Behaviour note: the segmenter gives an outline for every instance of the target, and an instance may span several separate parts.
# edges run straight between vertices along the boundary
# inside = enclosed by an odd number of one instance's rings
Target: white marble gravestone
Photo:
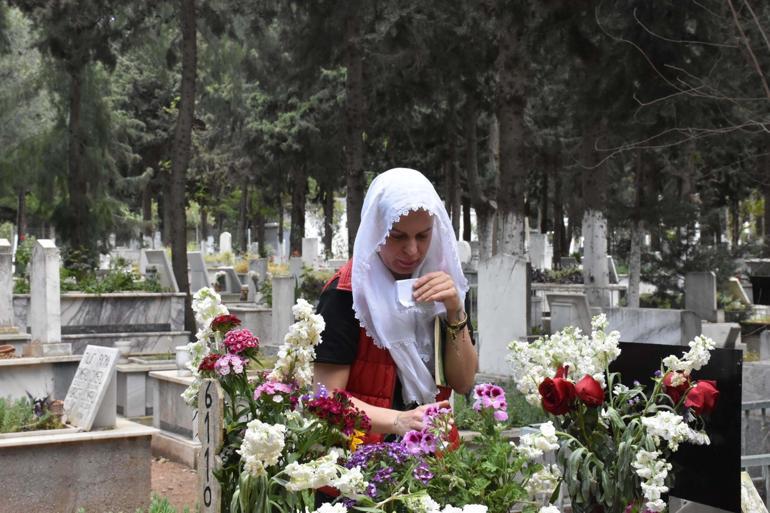
[[[291,257],[289,260],[289,273],[295,280],[299,280],[301,278],[303,267],[303,259],[300,257]]]
[[[268,266],[268,262],[267,258],[257,258],[255,259],[250,259],[248,264],[249,266],[249,271],[252,271],[256,273],[260,281],[267,279]]]
[[[224,394],[218,382],[213,379],[206,379],[201,384],[198,396],[198,437],[201,444],[197,463],[198,479],[198,501],[201,513],[219,513],[221,509],[221,489],[218,479],[214,476],[214,472],[221,468],[222,464],[219,454],[223,444],[224,424]]]
[[[528,280],[527,263],[525,259],[510,255],[497,255],[479,263],[478,278],[478,296],[479,372],[486,374],[502,375],[511,374],[506,358],[509,342],[528,336]]]
[[[701,334],[702,330],[700,318],[693,312],[685,310],[642,308],[610,308],[605,310],[608,321],[608,329],[620,331],[620,342],[639,342],[655,344],[678,345],[687,345],[692,339]]]
[[[241,283],[240,279],[235,271],[233,267],[229,266],[220,268],[220,272],[224,272],[225,274],[226,288],[228,293],[233,294],[241,294]]]
[[[202,252],[188,252],[187,254],[190,271],[190,279],[191,293],[194,293],[203,288],[210,286],[208,270]]]
[[[539,232],[531,232],[529,238],[529,244],[528,248],[529,260],[533,268],[542,270],[545,269],[545,251],[546,235]]]
[[[0,333],[7,331],[14,327],[13,298],[13,270],[11,244],[7,239],[0,239]]]
[[[744,289],[739,279],[735,277],[730,277],[728,281],[728,294],[734,299],[745,305],[752,305],[752,301]]]
[[[219,254],[228,253],[232,253],[232,235],[228,232],[223,232],[220,234],[219,245]]]
[[[466,266],[470,264],[472,259],[472,251],[470,243],[464,240],[457,240],[457,247],[458,257],[462,266]]]
[[[302,238],[302,260],[303,264],[309,267],[314,267],[318,258],[319,252],[319,242],[318,238]]]
[[[38,239],[33,246],[32,255],[32,263],[30,271],[30,309],[27,323],[31,329],[32,340],[34,344],[33,356],[41,356],[67,355],[72,353],[71,343],[61,343],[61,314],[59,265],[60,267],[60,253],[52,240],[44,239]]]
[[[285,334],[288,332],[289,327],[294,321],[292,309],[295,303],[295,279],[290,276],[273,276],[272,281],[272,344],[279,345],[283,343]]]
[[[115,426],[117,404],[116,367],[119,356],[119,349],[88,345],[83,355],[64,401],[64,412],[69,423],[89,432],[93,428],[111,428]]]
[[[157,273],[160,284],[163,288],[175,292],[179,292],[179,288],[168,256],[164,250],[159,249],[153,250],[143,250],[140,261],[140,273],[145,274],[148,267],[154,267]]]
[[[717,301],[716,276],[714,272],[709,271],[705,272],[690,272],[685,275],[685,309],[695,312],[702,320],[712,322],[717,322]]]
[[[590,334],[592,313],[586,296],[582,294],[547,294],[546,296],[550,309],[551,318],[550,325],[550,330],[552,334],[563,329],[568,326],[574,326],[579,328],[585,333]]]

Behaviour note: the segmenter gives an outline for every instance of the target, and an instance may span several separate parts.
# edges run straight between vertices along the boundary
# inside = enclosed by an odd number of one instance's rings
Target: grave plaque
[[[223,444],[224,423],[223,416],[224,402],[222,389],[218,382],[212,379],[202,381],[198,397],[198,434],[201,446],[198,458],[199,485],[198,494],[201,513],[219,513],[221,509],[221,489],[220,484],[213,472],[220,469],[222,464],[219,454]]]
[[[83,355],[64,401],[64,412],[69,423],[88,431],[95,427],[114,427],[116,411],[116,395],[115,382],[116,366],[119,355],[118,349],[88,345]]]

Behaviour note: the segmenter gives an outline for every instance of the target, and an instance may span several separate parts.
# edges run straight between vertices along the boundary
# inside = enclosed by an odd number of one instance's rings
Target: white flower
[[[463,513],[487,513],[488,508],[486,505],[476,504],[468,504],[462,508]]]
[[[694,370],[699,370],[709,362],[710,358],[710,351],[714,349],[715,345],[713,340],[704,336],[698,336],[689,343],[690,350],[683,355],[681,359],[673,355],[671,355],[663,359],[663,363],[666,368],[672,371],[682,371],[687,374]]]
[[[341,503],[334,503],[336,504],[328,503],[324,503],[313,513],[347,513],[348,511],[347,507]]]
[[[439,513],[441,510],[440,505],[426,493],[415,496],[409,496],[405,498],[404,503],[406,510],[412,513]],[[458,510],[458,512],[463,510]]]
[[[368,485],[361,471],[360,467],[355,467],[351,469],[347,469],[344,467],[339,467],[339,476],[331,482],[331,486],[339,490],[343,496],[352,498],[364,494]]]
[[[527,459],[533,460],[540,457],[546,452],[550,452],[559,449],[558,440],[555,429],[551,421],[549,421],[540,425],[540,433],[522,435],[520,438],[518,449]]]
[[[544,506],[540,508],[539,513],[561,513],[559,509],[555,506],[551,504],[547,505],[549,506]]]
[[[653,417],[644,417],[640,420],[646,429],[648,434],[652,436],[656,446],[660,446],[660,439],[665,440],[672,452],[677,451],[680,443],[685,442],[689,442],[698,445],[708,445],[710,441],[707,435],[696,431],[689,427],[681,416],[672,412],[665,410],[657,412]]]
[[[274,367],[269,376],[271,380],[284,382],[295,381],[301,386],[312,385],[312,364],[315,358],[315,346],[321,343],[321,333],[325,326],[322,316],[314,314],[312,306],[303,299],[299,299],[297,303],[293,308],[293,312],[297,319],[295,323],[291,325],[278,352],[278,358]]]
[[[265,467],[277,464],[285,444],[284,436],[287,428],[281,424],[270,424],[264,423],[257,418],[248,423],[241,447],[236,452],[242,456],[245,469],[255,476],[265,475]]]
[[[668,473],[671,469],[672,465],[664,460],[658,458],[662,455],[660,451],[648,451],[641,449],[635,454],[635,459],[632,463],[636,473],[642,480],[641,486],[643,494],[646,500],[645,506],[649,511],[660,512],[665,508],[665,504],[661,499],[661,495],[665,493],[669,490],[665,483]]]
[[[561,471],[557,465],[545,465],[542,469],[531,475],[525,486],[529,497],[535,500],[544,496],[550,497],[555,489],[561,477]]]
[[[199,389],[200,385],[200,381],[196,379],[189,387],[185,389],[181,396],[187,405],[197,409],[197,402]]]

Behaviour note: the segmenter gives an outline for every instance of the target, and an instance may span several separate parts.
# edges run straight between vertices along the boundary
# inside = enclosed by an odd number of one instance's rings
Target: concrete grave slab
[[[695,313],[685,310],[677,310],[642,308],[610,308],[605,311],[607,315],[609,330],[618,330],[621,335],[620,342],[642,342],[654,344],[687,345],[692,339],[701,334],[701,320]]]
[[[157,273],[159,281],[162,287],[173,292],[179,292],[179,288],[173,270],[171,263],[168,256],[164,250],[160,249],[143,249],[140,261],[140,272],[145,276],[149,267],[154,267]]]

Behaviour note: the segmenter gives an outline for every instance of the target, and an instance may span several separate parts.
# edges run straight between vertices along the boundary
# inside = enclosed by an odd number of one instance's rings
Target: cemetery
[[[0,0],[0,424],[0,513],[768,513],[770,495],[770,3],[753,0],[625,2],[200,2]]]

